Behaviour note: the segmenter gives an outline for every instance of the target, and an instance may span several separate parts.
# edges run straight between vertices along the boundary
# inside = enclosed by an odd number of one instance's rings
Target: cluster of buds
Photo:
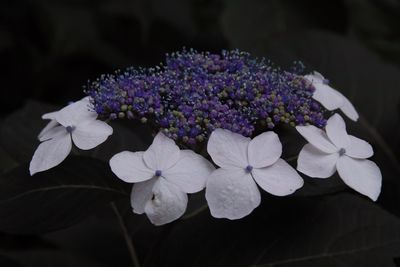
[[[143,69],[136,69],[130,68],[123,72],[119,71],[112,75],[104,75],[93,82],[89,82],[85,90],[92,99],[95,110],[100,117],[106,119],[133,119],[146,123],[151,123],[154,128],[177,142],[193,148],[200,143],[207,140],[212,131],[218,128],[223,128],[248,137],[253,135],[256,130],[264,131],[272,129],[279,124],[285,123],[294,126],[310,124],[322,128],[326,123],[323,114],[325,110],[312,96],[315,89],[312,84],[299,73],[280,70],[264,59],[254,59],[247,53],[236,50],[230,51],[224,51],[220,54],[200,53],[194,50],[184,51],[166,55],[166,63],[155,68]]]

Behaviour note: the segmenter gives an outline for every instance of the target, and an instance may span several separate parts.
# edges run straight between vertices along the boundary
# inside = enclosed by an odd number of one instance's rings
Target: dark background
[[[131,215],[128,198],[123,198],[118,205],[119,214],[127,227],[127,237],[133,239],[141,266],[396,266],[400,261],[400,167],[398,163],[400,156],[400,0],[388,0],[280,1],[198,0],[80,0],[1,0],[0,5],[0,173],[3,177],[0,184],[0,266],[132,266],[118,219],[109,205],[110,198],[95,195],[87,200],[88,192],[54,192],[51,196],[41,192],[33,197],[12,202],[12,192],[17,192],[29,178],[24,171],[36,145],[35,137],[44,123],[39,120],[42,113],[83,97],[82,87],[90,79],[130,66],[153,66],[163,61],[165,53],[187,48],[214,52],[236,48],[250,52],[255,56],[266,57],[285,68],[297,60],[302,60],[309,70],[319,70],[341,91],[352,100],[361,115],[359,123],[348,122],[350,131],[371,143],[376,151],[373,160],[381,167],[384,178],[382,194],[377,205],[347,189],[336,176],[323,184],[306,178],[306,188],[293,197],[282,199],[264,195],[262,206],[248,218],[233,222],[213,219],[207,210],[195,217],[162,227],[152,227],[145,217]],[[126,136],[117,144],[144,149],[144,144]],[[80,182],[100,174],[83,169],[74,179]],[[42,181],[52,181],[52,175],[66,179],[75,173],[49,172]],[[72,160],[62,165],[61,169],[69,171],[84,163]],[[201,207],[203,195],[197,195],[192,202]],[[9,186],[8,180],[17,181]]]

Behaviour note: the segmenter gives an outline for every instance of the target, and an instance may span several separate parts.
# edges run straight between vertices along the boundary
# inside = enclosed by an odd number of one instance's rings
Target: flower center
[[[250,165],[248,165],[245,169],[246,172],[249,173],[253,170],[253,167]]]
[[[75,127],[73,126],[68,126],[67,125],[66,130],[68,133],[72,133],[75,129]]]
[[[160,177],[162,174],[161,170],[156,170],[155,175],[156,177]]]
[[[339,155],[342,156],[346,153],[346,150],[343,148],[342,147],[339,151]]]
[[[328,85],[329,85],[330,81],[327,79],[323,79],[322,83],[323,81],[323,84]]]

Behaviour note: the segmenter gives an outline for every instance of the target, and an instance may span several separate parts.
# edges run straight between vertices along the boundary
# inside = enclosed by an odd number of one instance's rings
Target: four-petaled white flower
[[[274,132],[266,132],[259,135],[252,140],[239,134],[234,133],[228,130],[217,129],[212,132],[209,140],[207,149],[214,162],[221,168],[214,171],[208,180],[206,188],[206,197],[212,216],[218,218],[239,219],[251,213],[260,203],[261,197],[257,184],[263,189],[271,194],[278,196],[283,196],[291,194],[296,190],[303,186],[303,180],[296,171],[285,161],[280,158],[282,151],[282,146],[278,137]]]
[[[304,146],[299,155],[297,170],[311,177],[318,178],[327,178],[333,175],[337,170],[341,178],[347,185],[360,193],[365,195],[375,201],[380,194],[382,177],[379,167],[373,162],[365,159],[373,156],[373,150],[370,144],[363,140],[347,134],[345,123],[342,117],[335,113],[328,121],[326,127],[326,132],[314,126],[297,126],[296,129],[309,143]]]
[[[353,121],[357,121],[359,117],[357,112],[351,102],[342,94],[338,91],[329,86],[329,81],[323,77],[320,73],[314,71],[313,74],[305,75],[304,78],[311,82],[314,87],[315,87],[315,91],[313,95],[313,98],[322,104],[326,109],[331,110],[339,109],[348,117]]]
[[[213,165],[203,157],[190,150],[180,150],[173,140],[167,137],[160,132],[154,139],[152,145],[144,152],[132,152],[126,151],[116,154],[110,161],[110,165],[113,172],[121,179],[126,182],[135,183],[132,190],[131,201],[134,213],[141,214],[146,213],[151,222],[156,225],[160,225],[168,223],[177,219],[182,216],[186,209],[188,198],[186,193],[194,193],[200,191],[205,187],[206,181],[210,174],[214,169]]]
[[[86,98],[71,104],[58,111],[45,114],[41,118],[51,120],[45,128],[41,132],[38,137],[41,143],[35,152],[30,163],[30,174],[32,175],[38,172],[44,171],[54,167],[61,163],[69,154],[72,148],[72,142],[79,148],[83,150],[88,150],[93,148],[104,142],[112,133],[113,129],[109,125],[102,121],[96,120],[97,116],[95,112],[90,110],[90,102],[88,96]]]

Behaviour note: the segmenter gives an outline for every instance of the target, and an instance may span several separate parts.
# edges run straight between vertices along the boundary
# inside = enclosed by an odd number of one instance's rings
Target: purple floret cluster
[[[255,131],[272,129],[280,124],[288,124],[292,126],[310,124],[320,127],[324,126],[326,122],[323,115],[325,111],[312,97],[315,88],[297,72],[286,71],[280,70],[264,59],[254,59],[247,53],[236,50],[230,51],[222,51],[221,54],[202,53],[192,50],[185,50],[166,55],[166,62],[154,68],[142,69],[130,68],[123,72],[119,71],[111,75],[104,75],[95,81],[89,82],[85,91],[92,99],[96,111],[101,118],[111,120],[124,118],[138,120],[144,123],[150,123],[158,130],[162,130],[166,135],[182,144],[192,147],[206,140],[212,131],[217,128],[223,128],[247,136],[252,136]]]

